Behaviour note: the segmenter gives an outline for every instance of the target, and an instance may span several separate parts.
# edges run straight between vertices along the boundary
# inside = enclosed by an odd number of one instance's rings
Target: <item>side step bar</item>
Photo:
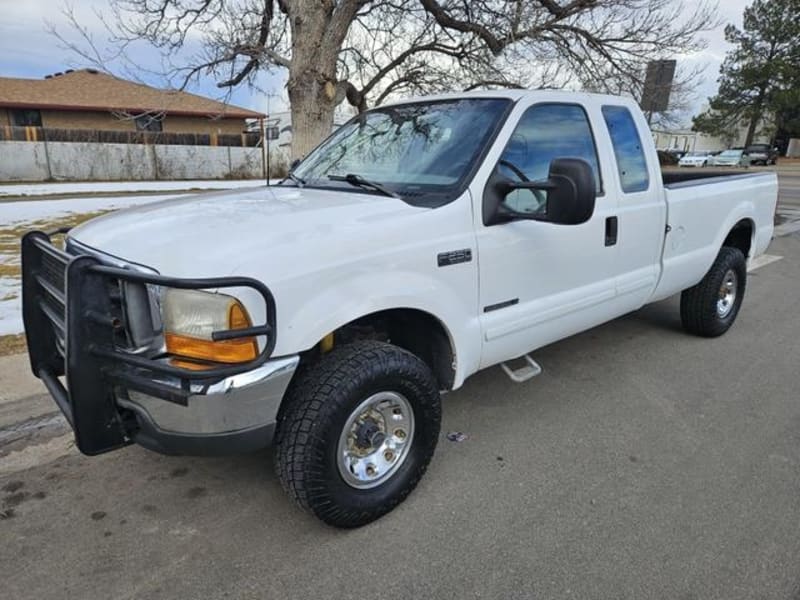
[[[527,354],[519,358],[525,360],[527,364],[517,369],[512,369],[507,362],[501,363],[501,367],[511,380],[517,383],[522,383],[541,374],[542,372],[542,368],[537,362],[532,359],[530,355]]]

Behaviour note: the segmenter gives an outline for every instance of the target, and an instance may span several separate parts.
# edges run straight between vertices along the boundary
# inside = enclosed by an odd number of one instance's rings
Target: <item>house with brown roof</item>
[[[126,80],[92,69],[82,69],[49,75],[42,79],[0,78],[0,126],[41,127],[50,129],[132,131],[205,134],[240,134],[246,130],[246,120],[264,118],[264,114],[179,90],[165,90]]]

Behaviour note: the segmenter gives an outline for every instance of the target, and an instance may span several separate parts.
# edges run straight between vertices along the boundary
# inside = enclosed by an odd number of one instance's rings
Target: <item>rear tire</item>
[[[716,337],[725,333],[733,324],[737,316],[745,293],[747,272],[745,257],[739,249],[725,246],[721,250],[710,270],[698,284],[682,292],[680,307],[682,325],[688,333],[705,337]]]
[[[276,433],[276,470],[284,489],[297,504],[330,525],[345,528],[362,526],[390,512],[408,496],[425,472],[436,446],[440,430],[441,406],[437,383],[428,366],[416,356],[396,346],[376,341],[360,341],[334,349],[300,374],[287,395]]]

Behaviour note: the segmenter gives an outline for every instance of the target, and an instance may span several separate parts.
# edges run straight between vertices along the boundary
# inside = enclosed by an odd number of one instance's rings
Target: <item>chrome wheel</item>
[[[337,445],[337,464],[340,475],[347,484],[355,488],[368,489],[376,486],[386,481],[398,470],[405,460],[413,443],[414,429],[414,415],[409,401],[401,394],[387,391],[375,394],[366,399],[352,412],[346,421]]]
[[[729,269],[725,274],[719,292],[717,303],[717,315],[721,318],[727,317],[731,312],[735,304],[738,284],[738,277],[736,273],[733,269]]]

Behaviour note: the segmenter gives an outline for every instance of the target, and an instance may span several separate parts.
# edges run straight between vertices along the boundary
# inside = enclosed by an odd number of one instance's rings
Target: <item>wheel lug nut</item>
[[[387,462],[391,462],[394,458],[394,453],[390,450],[386,450],[384,453],[384,457]]]
[[[406,435],[406,432],[402,429],[397,428],[394,432],[395,437],[399,438],[400,439],[405,439]]]
[[[366,474],[371,477],[375,475],[376,473],[376,469],[374,465],[370,464],[366,467]]]

